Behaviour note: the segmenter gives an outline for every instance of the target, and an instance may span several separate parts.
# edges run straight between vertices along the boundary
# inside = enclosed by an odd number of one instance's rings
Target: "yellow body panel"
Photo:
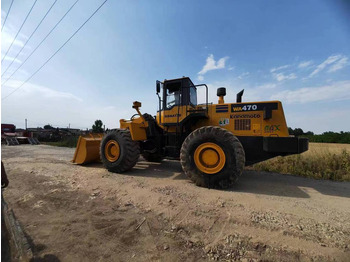
[[[289,136],[288,129],[285,118],[282,105],[280,101],[264,101],[260,102],[238,103],[231,103],[209,104],[208,107],[207,119],[201,119],[193,126],[193,130],[203,126],[220,126],[230,131],[237,136],[266,136],[287,137]],[[165,124],[180,122],[187,116],[190,114],[188,106],[178,106],[180,107],[175,107],[170,110],[161,111],[161,121],[160,125],[163,129]],[[268,107],[272,105],[276,107],[271,112],[271,118],[267,119],[264,119],[264,110],[262,109],[264,106]],[[176,132],[176,127],[168,127],[167,132]],[[196,109],[202,109],[204,105],[199,105]],[[159,111],[156,118],[159,125]]]
[[[187,116],[189,115],[189,112],[187,112],[188,110],[193,109],[195,109],[193,107],[185,106],[175,106],[169,110],[167,110],[161,111],[161,123],[166,123],[170,124],[180,122]],[[159,118],[159,110],[157,113],[157,121]]]
[[[143,119],[142,117],[140,117],[130,120],[121,119],[120,122],[120,128],[123,129],[129,129],[131,134],[132,140],[136,141],[140,141],[148,139],[147,138],[146,130],[148,126],[148,122]]]
[[[84,136],[80,136],[78,140],[77,146],[75,152],[72,162],[78,164],[83,164],[91,162],[96,162],[100,161],[100,157],[99,153],[100,145],[103,135],[103,134],[98,133],[96,134],[89,134]]]

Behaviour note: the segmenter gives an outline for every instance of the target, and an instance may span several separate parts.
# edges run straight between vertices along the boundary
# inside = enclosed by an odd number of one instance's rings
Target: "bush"
[[[67,147],[74,148],[77,146],[77,142],[79,137],[77,136],[67,136],[69,137],[64,137],[61,141],[55,142],[46,142],[45,144],[53,146],[63,147]]]
[[[295,155],[283,157],[279,157],[253,165],[253,169],[260,171],[267,171],[290,174],[319,179],[325,179],[341,181],[350,181],[350,154],[347,150],[343,149],[340,153],[336,153],[328,151],[318,153],[314,152],[309,154]]]

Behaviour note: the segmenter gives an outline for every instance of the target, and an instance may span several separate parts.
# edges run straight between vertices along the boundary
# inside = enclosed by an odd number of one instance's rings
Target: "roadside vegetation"
[[[75,148],[77,146],[77,142],[79,137],[77,136],[66,136],[68,137],[64,137],[61,141],[55,142],[44,142],[44,144],[54,146],[62,147],[66,147]]]
[[[64,137],[58,141],[52,142],[41,142],[47,145],[62,147],[66,147],[75,148],[77,145],[77,141],[78,143],[79,136],[66,136]],[[92,133],[102,133],[104,132],[103,123],[101,120],[96,120],[92,126],[92,130],[91,128]],[[49,125],[47,125],[43,127],[45,128],[53,128]]]
[[[277,172],[284,174],[290,174],[319,179],[326,179],[338,181],[350,181],[350,144],[344,144],[316,143],[310,143],[309,151],[299,155],[294,155],[283,157],[278,157],[256,164],[252,167],[254,170],[261,171]]]
[[[338,133],[339,132],[334,132],[330,131],[324,132],[321,134],[314,134],[314,133],[310,131],[304,132],[301,128],[297,128],[293,129],[289,127],[288,130],[290,135],[304,137],[308,138],[310,142],[323,143],[335,143],[350,144],[350,132],[344,132],[342,131]]]

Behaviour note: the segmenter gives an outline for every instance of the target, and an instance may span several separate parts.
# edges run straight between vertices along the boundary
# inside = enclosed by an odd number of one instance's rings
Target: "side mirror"
[[[156,92],[157,94],[160,93],[161,86],[161,82],[157,80],[156,83]]]

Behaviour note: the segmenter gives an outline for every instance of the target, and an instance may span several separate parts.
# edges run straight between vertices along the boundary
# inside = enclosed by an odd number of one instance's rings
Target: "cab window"
[[[197,98],[196,89],[195,87],[191,87],[190,90],[190,104],[194,106],[198,105],[197,104]]]
[[[177,91],[172,91],[168,89],[167,90],[167,95],[166,102],[167,100],[166,107],[168,110],[174,106],[182,104],[181,103],[181,94],[179,90]]]

